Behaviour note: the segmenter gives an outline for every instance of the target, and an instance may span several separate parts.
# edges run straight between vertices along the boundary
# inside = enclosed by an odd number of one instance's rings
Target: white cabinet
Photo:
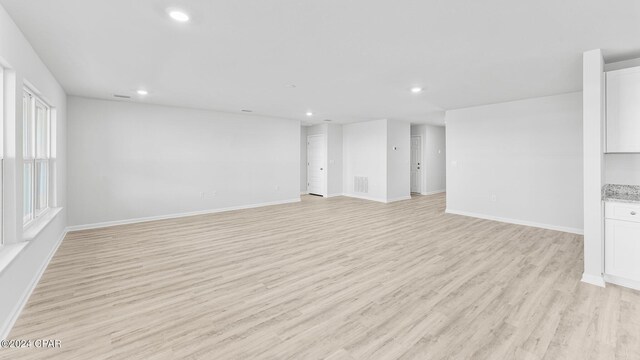
[[[640,153],[640,67],[629,68],[607,72],[606,77],[606,153]]]
[[[620,284],[625,286],[638,287],[640,284],[640,205],[635,204],[617,203],[607,202],[605,206],[605,273],[608,281]]]

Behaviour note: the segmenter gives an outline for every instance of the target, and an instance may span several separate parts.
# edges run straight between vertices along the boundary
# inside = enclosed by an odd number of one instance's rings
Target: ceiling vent
[[[113,94],[114,97],[124,99],[129,99],[132,97],[128,95],[114,94]]]

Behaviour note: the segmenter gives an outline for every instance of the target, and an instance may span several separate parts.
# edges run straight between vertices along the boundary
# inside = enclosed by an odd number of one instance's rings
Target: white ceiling
[[[441,110],[576,91],[581,89],[581,53],[586,50],[602,48],[609,62],[640,56],[640,0],[482,0],[330,0],[314,1],[292,0],[55,0],[0,0],[15,21],[69,94],[108,99],[115,93],[132,95],[135,101],[236,112],[247,108],[258,114],[297,119],[312,123],[330,119],[338,123],[384,118],[409,120],[415,123],[442,122]],[[172,6],[184,8],[193,19],[187,24],[175,23],[166,14],[165,9]],[[415,85],[424,86],[425,92],[415,95],[408,90]],[[134,94],[137,88],[146,88],[150,94],[143,98]],[[304,115],[309,109],[315,114],[311,119]]]

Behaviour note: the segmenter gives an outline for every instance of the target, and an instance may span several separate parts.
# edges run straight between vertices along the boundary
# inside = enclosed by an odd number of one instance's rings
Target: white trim
[[[581,280],[582,282],[601,287],[605,288],[605,281],[603,277],[584,273]]]
[[[331,195],[334,196],[343,196],[373,201],[384,203],[389,203],[398,201],[407,200],[411,199],[411,196],[404,196],[396,198],[390,199],[381,199],[368,196],[364,195],[358,195],[354,194],[346,193],[345,194],[335,195]]]
[[[419,194],[423,195],[432,195],[440,193],[443,193],[447,191],[445,189],[441,189],[441,190],[432,191],[428,192],[423,192]]]
[[[409,195],[407,196],[403,196],[395,198],[389,199],[386,200],[385,203],[398,202],[396,201],[410,200],[411,198],[411,196]]]
[[[29,299],[32,293],[46,269],[49,263],[67,234],[68,232],[68,228],[63,231],[63,232],[57,241],[51,252],[48,255],[46,260],[42,265],[31,281],[26,292],[23,295],[12,311],[8,319],[0,326],[0,339],[5,339],[8,337],[11,330]]]
[[[308,195],[309,194],[308,191],[302,191],[301,190],[300,195]]]
[[[576,234],[583,235],[583,229],[573,228],[533,222],[515,219],[499,217],[488,215],[450,209],[446,209],[444,213],[466,216],[501,222],[513,224],[540,228]]]
[[[223,212],[237,210],[254,208],[291,203],[300,202],[301,198],[299,198],[285,200],[245,205],[199,211],[172,214],[147,217],[112,221],[81,225],[76,225],[67,227],[67,231],[73,231],[93,229],[100,228],[137,223],[161,220],[178,218],[201,215]]]
[[[606,274],[604,274],[604,278],[603,282],[604,283],[604,281],[621,286],[629,288],[636,290],[640,290],[640,282],[638,281],[627,279],[612,275]],[[583,276],[583,282],[584,280],[584,276],[588,276],[585,273]],[[604,287],[603,283],[602,287]]]
[[[360,199],[374,201],[383,203],[387,203],[385,199],[380,199],[364,195],[359,195],[348,193],[344,193],[343,196]]]
[[[603,277],[601,276],[597,276],[589,274],[583,273],[582,279],[581,280],[582,282],[601,287],[605,288],[605,281]]]

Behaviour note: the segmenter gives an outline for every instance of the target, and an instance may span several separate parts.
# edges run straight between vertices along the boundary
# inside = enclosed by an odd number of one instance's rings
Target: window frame
[[[25,86],[23,94],[23,108],[25,112],[23,115],[23,164],[22,168],[23,176],[23,185],[25,182],[25,176],[27,165],[30,170],[30,174],[31,180],[28,185],[23,188],[23,207],[26,203],[26,198],[28,194],[30,195],[29,202],[30,210],[28,214],[25,214],[26,209],[23,209],[23,226],[26,228],[43,215],[51,208],[50,196],[51,192],[51,148],[52,144],[51,137],[51,107],[32,91]],[[40,172],[41,170],[40,164],[45,164],[46,172],[43,177]],[[45,182],[44,189],[44,193],[40,193],[41,182]],[[44,126],[44,137],[39,138],[40,132]],[[39,140],[43,140],[46,144],[43,150]],[[43,122],[39,117],[41,113],[44,117]]]
[[[4,129],[6,113],[6,106],[7,100],[5,92],[5,69],[0,65],[0,250],[6,245],[4,233],[4,161],[4,155],[5,151],[4,146],[5,143],[4,138]]]

